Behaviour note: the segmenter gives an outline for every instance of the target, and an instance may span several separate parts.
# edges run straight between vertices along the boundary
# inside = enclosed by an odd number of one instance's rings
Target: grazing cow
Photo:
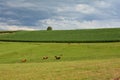
[[[44,60],[49,58],[46,56],[43,57]]]
[[[28,60],[26,59],[22,59],[21,62],[26,62]]]
[[[58,60],[62,58],[59,56],[55,56],[56,60]]]

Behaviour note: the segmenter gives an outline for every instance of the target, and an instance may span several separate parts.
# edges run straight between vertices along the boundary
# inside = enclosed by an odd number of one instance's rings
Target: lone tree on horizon
[[[47,31],[51,31],[52,29],[51,25],[50,27],[49,25],[47,28]]]

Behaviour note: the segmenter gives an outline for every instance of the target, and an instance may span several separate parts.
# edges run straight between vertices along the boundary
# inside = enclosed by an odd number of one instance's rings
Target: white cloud
[[[20,25],[21,24],[18,20],[14,20],[10,19],[5,21],[7,22],[6,23],[10,25],[19,24]]]
[[[93,7],[89,5],[85,4],[78,4],[77,6],[76,4],[75,10],[82,13],[89,14],[97,12],[95,11],[97,10]]]
[[[54,10],[54,7],[56,10],[55,6],[51,5],[50,4],[43,1],[34,1],[30,0],[32,1],[20,0],[9,0],[11,1],[6,1],[6,4],[5,5],[12,8],[17,8],[21,9],[19,8],[24,9],[28,9],[34,11],[48,11],[48,9],[50,9]],[[56,4],[56,6],[57,6],[57,5]],[[49,6],[51,7],[48,7]]]
[[[56,8],[58,12],[77,12],[85,14],[91,14],[97,12],[97,11],[92,5],[84,4],[75,4],[77,5],[69,6],[65,6],[65,5],[61,7],[61,6]]]
[[[52,1],[46,0],[34,0],[36,1],[30,0],[0,0],[2,1],[0,4],[0,21],[2,25],[0,25],[1,28],[0,28],[13,30],[13,28],[16,29],[34,29],[35,27],[40,29],[44,29],[48,26],[53,26],[55,30],[56,29],[77,29],[90,28],[94,28],[113,27],[120,27],[120,12],[119,8],[120,2],[119,0],[90,0],[92,1],[86,0],[58,0],[60,1],[54,0],[50,0]],[[27,26],[25,25],[30,25],[30,27],[34,25],[34,28],[30,28]],[[3,26],[2,28],[3,24],[2,22],[6,23],[5,28]],[[22,26],[15,26],[17,25],[24,25]],[[2,3],[3,2],[5,3]]]
[[[32,28],[21,26],[22,27],[18,26],[5,26],[8,27],[8,30],[34,30],[36,29]]]
[[[95,1],[93,6],[101,8],[109,8],[112,4],[110,2],[106,1]]]
[[[13,25],[9,25],[5,23],[0,23],[0,29],[3,30],[14,30],[12,31],[17,30],[36,30],[34,28],[30,28],[26,26],[19,26]]]
[[[0,18],[1,23],[4,24],[1,22],[5,22],[3,23],[9,25],[14,25],[15,24],[20,25],[22,23],[20,21],[11,19],[9,18]]]
[[[33,10],[34,11],[45,10],[45,7],[42,3],[42,6],[40,2],[37,3],[36,1],[32,2],[23,0],[15,0],[13,1],[7,1],[5,5],[12,8],[20,8],[24,10],[25,9]],[[44,6],[44,7],[43,8],[43,6]]]
[[[96,21],[98,20],[88,21],[83,21],[71,20],[67,20],[63,18],[61,19],[56,19],[58,20],[54,19],[51,19],[41,20],[36,24],[39,24],[37,25],[42,24],[41,26],[45,28],[48,26],[52,26],[53,28],[53,29],[58,30],[62,30],[77,29],[85,29],[100,28],[109,28],[120,27],[119,20],[114,21],[116,20],[108,20],[98,21],[100,20]]]
[[[73,7],[68,7],[64,6],[62,7],[58,7],[55,9],[59,12],[61,12],[72,11],[73,9]]]
[[[32,3],[28,2],[23,1],[25,0],[18,1],[20,0],[16,1],[18,0],[14,1],[7,1],[6,5],[10,7],[20,8],[18,7],[23,8],[27,8],[36,7],[36,5]]]

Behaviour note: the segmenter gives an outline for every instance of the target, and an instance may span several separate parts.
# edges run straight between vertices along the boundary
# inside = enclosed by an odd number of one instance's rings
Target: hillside
[[[109,42],[120,41],[120,28],[115,28],[111,29],[94,29],[78,30],[61,30],[45,31],[19,31],[7,34],[4,34],[0,35],[0,40],[3,41],[23,41],[38,42]]]
[[[72,44],[64,43],[34,43],[25,42],[27,43],[19,42],[0,42],[0,64],[7,63],[21,63],[21,59],[27,58],[27,63],[31,63],[47,62],[66,61],[74,61],[95,60],[112,59],[120,59],[120,42],[114,43],[70,43]],[[60,60],[56,60],[54,56],[59,56],[62,55]],[[49,58],[47,60],[43,60],[42,57],[44,56],[48,56]]]

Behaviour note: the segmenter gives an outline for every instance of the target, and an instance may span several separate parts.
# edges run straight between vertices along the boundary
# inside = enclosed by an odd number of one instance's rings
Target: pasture
[[[118,77],[120,76],[120,59],[107,59],[103,60],[95,60],[77,61],[66,61],[56,62],[38,63],[27,63],[19,64],[21,63],[11,64],[0,64],[0,80],[113,80]]]
[[[46,80],[113,80],[118,77],[120,76],[120,44],[119,42],[113,43],[33,43],[25,42],[27,43],[13,42],[0,42],[0,80]],[[62,55],[60,60],[56,60],[54,56],[60,56],[58,55]],[[43,56],[48,56],[48,59],[44,60],[43,59],[42,60]],[[21,62],[22,59],[27,59],[27,61],[25,62]]]
[[[61,60],[59,61],[70,61],[83,60],[104,59],[109,59],[120,58],[120,43],[30,43],[8,42],[0,42],[0,63],[19,63],[21,59],[25,59],[26,58],[28,63],[35,62],[52,62],[56,61],[54,57],[55,56],[63,55]],[[48,59],[43,61],[42,58],[44,56],[48,56],[50,58]]]

